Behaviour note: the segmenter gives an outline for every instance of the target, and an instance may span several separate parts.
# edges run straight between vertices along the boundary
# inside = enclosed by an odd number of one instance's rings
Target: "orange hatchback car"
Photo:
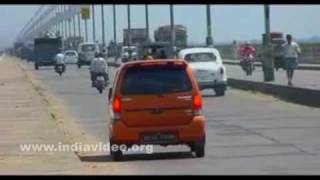
[[[179,144],[185,144],[189,146],[191,151],[195,153],[196,157],[203,157],[205,153],[205,118],[201,112],[202,106],[202,98],[196,81],[188,64],[183,60],[165,60],[153,60],[137,61],[126,63],[119,67],[115,76],[113,86],[109,91],[110,124],[109,129],[110,146],[123,144],[129,147],[133,145],[160,145],[165,146]],[[112,160],[121,160],[123,153],[121,150],[114,150],[110,149]]]

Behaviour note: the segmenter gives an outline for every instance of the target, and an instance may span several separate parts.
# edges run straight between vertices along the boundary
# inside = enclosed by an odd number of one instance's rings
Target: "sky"
[[[211,9],[212,31],[214,42],[230,42],[234,40],[241,41],[257,39],[261,39],[262,35],[265,31],[264,22],[264,12],[263,5],[212,5]],[[271,5],[270,10],[271,31],[279,31],[292,34],[296,38],[308,38],[314,35],[320,35],[320,5]],[[36,11],[39,5],[0,5],[0,49],[11,46],[19,32]],[[188,31],[188,42],[197,43],[204,43],[206,36],[206,9],[205,5],[199,5],[194,4],[190,5],[174,5],[175,24],[182,24],[186,26]],[[153,31],[161,25],[165,25],[170,24],[169,5],[149,5],[149,20],[151,36],[153,37]],[[131,28],[141,28],[145,27],[145,22],[144,5],[131,5]],[[127,27],[126,5],[117,5],[117,35],[118,41],[122,41],[122,30]],[[105,23],[106,43],[113,39],[113,28],[112,5],[105,5]],[[102,33],[101,32],[101,14],[100,5],[96,5],[96,37],[101,42]],[[92,21],[89,19],[88,24],[89,40],[92,39]],[[82,34],[84,34],[84,22],[82,22]]]

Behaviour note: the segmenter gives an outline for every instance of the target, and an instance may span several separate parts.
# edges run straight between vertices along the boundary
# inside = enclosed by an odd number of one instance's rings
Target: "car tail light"
[[[121,108],[120,98],[116,96],[113,101],[112,104],[113,115],[113,119],[115,119],[115,120],[120,118],[120,114]]]
[[[201,115],[202,105],[202,99],[199,93],[195,93],[193,99],[193,107],[194,115]]]

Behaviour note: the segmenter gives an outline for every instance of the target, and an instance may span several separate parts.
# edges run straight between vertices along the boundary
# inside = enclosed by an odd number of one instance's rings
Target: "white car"
[[[66,64],[77,64],[78,62],[78,53],[74,50],[68,50],[64,52],[64,57],[65,55],[64,59]]]
[[[226,69],[223,64],[222,59],[218,50],[214,48],[189,48],[179,51],[178,57],[187,61],[193,71],[193,72],[196,77],[200,90],[210,88],[214,89],[217,96],[224,96],[227,84],[227,80]]]

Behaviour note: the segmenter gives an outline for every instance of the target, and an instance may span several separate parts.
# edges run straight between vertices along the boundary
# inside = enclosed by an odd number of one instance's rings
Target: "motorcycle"
[[[240,62],[242,68],[246,73],[246,75],[250,75],[251,77],[253,70],[254,72],[255,67],[254,66],[254,57],[252,55],[248,55],[250,56],[244,58],[241,62],[241,64]]]
[[[64,65],[60,64],[58,65],[56,65],[55,68],[55,72],[59,74],[59,76],[63,75],[61,74],[64,73],[65,69],[64,71]]]
[[[103,75],[99,73],[98,75],[97,73],[96,80],[94,82],[94,87],[96,87],[96,89],[100,92],[98,93],[102,94],[106,87],[106,85],[105,80]]]

